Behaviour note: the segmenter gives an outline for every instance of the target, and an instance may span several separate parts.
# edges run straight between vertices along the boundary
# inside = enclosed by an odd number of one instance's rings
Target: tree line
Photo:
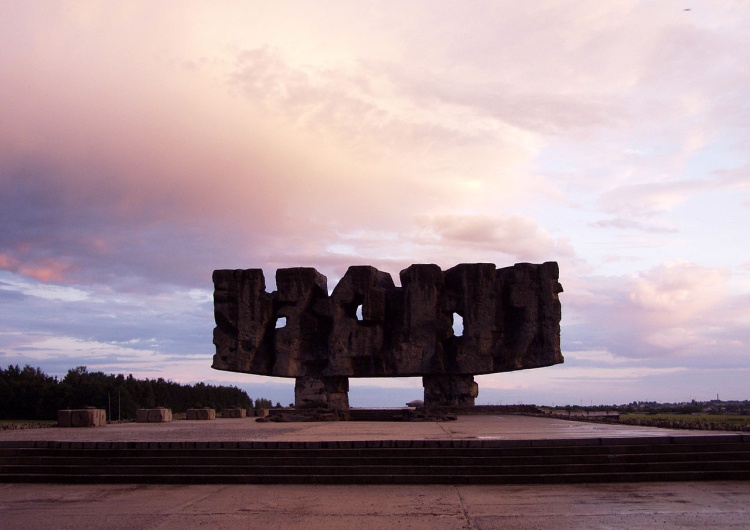
[[[100,372],[89,372],[84,365],[70,369],[62,379],[45,374],[41,369],[27,365],[21,368],[17,365],[9,365],[7,369],[0,369],[0,419],[39,420],[52,420],[57,418],[57,410],[64,409],[90,407],[105,409],[109,420],[127,420],[135,418],[137,409],[159,406],[169,408],[174,412],[183,412],[190,408],[209,407],[219,410],[226,408],[252,408],[254,403],[245,391],[233,386],[217,386],[201,383],[186,385],[163,379],[137,379],[132,376],[117,375]],[[254,406],[268,408],[272,402],[263,398],[258,398]]]

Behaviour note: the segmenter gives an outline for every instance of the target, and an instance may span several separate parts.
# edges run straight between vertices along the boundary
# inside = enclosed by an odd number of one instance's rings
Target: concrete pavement
[[[324,529],[483,529],[518,528],[522,529],[633,528],[750,528],[750,485],[746,482],[689,482],[683,483],[505,486],[381,486],[229,485],[163,486],[141,485],[52,485],[20,484],[0,485],[0,529],[63,529],[104,528],[111,530],[129,529],[250,528],[299,530]]]

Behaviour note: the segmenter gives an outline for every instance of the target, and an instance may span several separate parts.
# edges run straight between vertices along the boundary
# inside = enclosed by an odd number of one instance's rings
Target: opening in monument
[[[356,295],[352,301],[343,305],[344,310],[345,314],[348,318],[353,318],[360,322],[364,321],[363,315],[363,311],[364,295]]]
[[[459,337],[463,336],[464,329],[463,318],[461,315],[454,311],[452,325],[454,333],[454,336]]]
[[[350,407],[359,408],[404,408],[408,402],[416,400],[423,400],[424,394],[421,377],[395,377],[391,378],[349,378],[349,401]]]
[[[286,325],[287,321],[286,317],[278,317],[276,320],[275,328],[277,329],[284,328]]]

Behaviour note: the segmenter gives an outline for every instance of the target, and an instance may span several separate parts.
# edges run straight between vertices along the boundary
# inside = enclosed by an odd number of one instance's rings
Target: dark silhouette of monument
[[[213,272],[215,319],[214,342],[216,350],[212,365],[214,369],[263,375],[296,378],[295,407],[348,409],[348,378],[422,376],[425,406],[472,406],[479,391],[473,375],[543,367],[564,362],[560,349],[561,308],[558,295],[562,290],[557,262],[538,264],[523,263],[497,269],[493,263],[461,264],[444,271],[432,264],[413,264],[400,273],[401,287],[395,286],[390,275],[369,266],[351,266],[329,296],[326,277],[311,268],[287,268],[276,271],[277,290],[268,294],[262,269],[218,270]],[[463,333],[454,333],[454,318],[463,318]]]

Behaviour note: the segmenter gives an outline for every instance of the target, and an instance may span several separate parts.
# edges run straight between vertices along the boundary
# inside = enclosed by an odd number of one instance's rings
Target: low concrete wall
[[[158,407],[160,408],[142,409],[137,409],[136,421],[140,423],[151,423],[172,422],[172,413],[171,409],[164,408]]]
[[[58,427],[94,427],[106,425],[106,414],[104,409],[69,409],[58,411]]]
[[[265,408],[253,408],[252,411],[253,416],[258,417],[267,417],[269,414],[269,409]]]
[[[244,418],[248,415],[246,409],[242,408],[230,408],[222,410],[222,418]]]
[[[186,420],[212,420],[216,419],[216,413],[215,409],[206,407],[204,408],[187,409],[186,414]]]

